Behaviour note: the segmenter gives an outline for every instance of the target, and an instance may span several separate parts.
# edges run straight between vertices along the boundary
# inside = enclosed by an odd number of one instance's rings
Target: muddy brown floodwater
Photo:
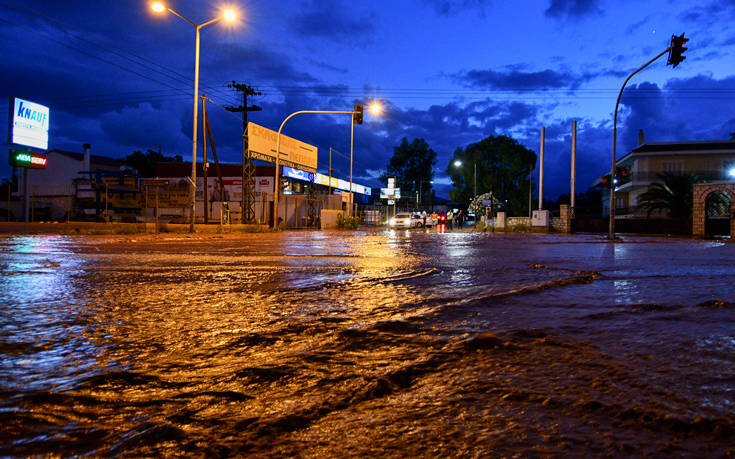
[[[0,455],[194,456],[522,456],[677,455],[705,457],[735,455],[735,244],[701,240],[630,237],[614,245],[597,236],[518,235],[377,230],[364,232],[286,232],[281,234],[120,236],[110,237],[0,236]]]

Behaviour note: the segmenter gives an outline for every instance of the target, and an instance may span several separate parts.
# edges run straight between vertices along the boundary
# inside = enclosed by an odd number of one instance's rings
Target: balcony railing
[[[649,171],[645,172],[637,172],[629,173],[627,177],[618,177],[618,186],[622,185],[629,182],[661,182],[660,176],[661,172],[652,172]],[[689,173],[700,176],[708,180],[728,180],[727,172],[722,170],[713,170],[709,171],[700,171],[682,172],[687,174]]]

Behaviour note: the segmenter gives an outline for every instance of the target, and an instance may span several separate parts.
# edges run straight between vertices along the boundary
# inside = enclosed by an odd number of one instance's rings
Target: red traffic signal
[[[667,62],[667,65],[672,65],[674,68],[686,58],[683,54],[688,48],[685,47],[689,40],[689,39],[684,37],[684,33],[682,33],[681,36],[672,35],[669,54]]]

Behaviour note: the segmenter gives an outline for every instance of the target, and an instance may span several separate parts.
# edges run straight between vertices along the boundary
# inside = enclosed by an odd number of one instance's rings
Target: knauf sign
[[[11,129],[9,143],[41,149],[46,151],[48,147],[49,117],[49,108],[45,106],[32,102],[17,98],[10,98],[11,118]]]

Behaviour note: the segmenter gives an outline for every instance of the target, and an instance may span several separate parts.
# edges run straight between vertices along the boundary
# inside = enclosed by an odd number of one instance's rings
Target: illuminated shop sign
[[[315,176],[315,182],[325,186],[330,186],[334,188],[337,188],[338,184],[338,179],[323,174],[317,173]]]
[[[12,166],[37,169],[44,169],[47,161],[45,154],[34,153],[26,151],[11,149],[9,155],[9,164]]]
[[[46,150],[48,147],[49,117],[49,108],[39,104],[21,99],[10,97],[10,130],[9,143],[17,145],[21,145]]]
[[[326,186],[330,186],[341,190],[348,191],[350,187],[348,181],[343,180],[328,176],[323,174],[317,173],[316,174],[285,166],[282,167],[282,176],[299,180],[310,182],[312,182]],[[358,184],[353,182],[352,187],[353,192],[369,195],[371,194],[371,188]]]
[[[383,199],[400,199],[401,197],[400,188],[381,188],[380,194],[380,198]]]
[[[353,192],[357,192],[355,193],[370,195],[371,193],[371,189],[362,185],[357,184],[353,182],[352,187],[353,185]]]
[[[310,182],[314,182],[314,178],[315,174],[310,172],[308,172],[290,167],[284,166],[282,169],[282,176],[295,179]]]

